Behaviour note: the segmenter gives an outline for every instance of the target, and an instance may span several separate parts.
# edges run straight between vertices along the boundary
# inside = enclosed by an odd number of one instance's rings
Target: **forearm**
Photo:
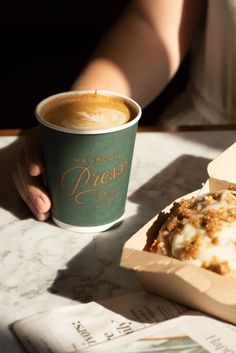
[[[113,90],[132,97],[138,101],[143,105],[147,104],[152,98],[153,93],[158,94],[166,84],[170,77],[164,52],[159,43],[155,40],[154,35],[151,29],[145,21],[134,11],[130,10],[115,26],[112,30],[106,37],[94,55],[90,62],[74,84],[74,88],[103,88]],[[147,42],[144,37],[151,37]],[[158,83],[153,77],[158,77]]]
[[[151,102],[163,89],[174,75],[189,46],[191,39],[191,31],[186,34],[184,32],[188,24],[183,10],[184,6],[184,0],[142,0],[140,1],[134,1],[122,18],[117,23],[108,34],[99,47],[88,64],[73,85],[73,89],[88,88],[107,89],[119,92],[130,96],[139,102],[143,107]],[[193,2],[188,0],[188,4]]]

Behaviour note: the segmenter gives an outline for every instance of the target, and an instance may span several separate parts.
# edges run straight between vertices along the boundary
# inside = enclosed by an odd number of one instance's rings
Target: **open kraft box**
[[[148,241],[152,240],[166,217],[173,203],[167,207],[158,215],[153,218],[126,242],[123,248],[120,265],[126,268],[132,269],[136,272],[141,283],[146,290],[150,292],[170,299],[176,302],[201,311],[227,321],[236,325],[236,273],[225,276],[220,275],[209,270],[185,264],[179,260],[145,251]],[[201,189],[180,198],[186,198],[220,190],[230,188],[236,189],[236,142],[209,164],[207,169],[209,178]]]

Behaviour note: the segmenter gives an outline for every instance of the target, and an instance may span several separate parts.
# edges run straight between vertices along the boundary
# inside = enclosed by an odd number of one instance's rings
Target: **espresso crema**
[[[77,94],[67,97],[61,97],[44,105],[40,112],[41,118],[50,123],[65,128],[77,130],[88,130],[107,129],[122,125],[131,120],[134,116],[134,112],[132,112],[132,107],[127,104],[122,98],[114,96],[107,96],[95,93],[87,93],[89,94],[75,95]]]

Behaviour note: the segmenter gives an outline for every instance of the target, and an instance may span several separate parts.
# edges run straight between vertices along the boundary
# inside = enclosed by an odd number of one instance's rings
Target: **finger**
[[[24,156],[24,154],[22,154],[19,159],[17,163],[17,169],[18,175],[23,187],[26,194],[31,200],[35,206],[36,210],[40,213],[44,213],[48,211],[51,205],[50,199],[46,190],[44,186],[43,185],[42,178],[38,177],[33,177],[27,173],[26,162]]]
[[[17,163],[17,170],[18,184],[20,181],[19,187],[21,191],[21,195],[23,199],[24,199],[31,209],[33,208],[36,213],[39,214],[47,213],[51,206],[50,198],[44,186],[43,185],[42,178],[38,177],[33,177],[29,175],[26,167],[26,162],[23,153],[19,159]]]
[[[27,132],[25,138],[24,150],[26,165],[30,175],[33,176],[37,176],[43,173],[44,172],[44,168],[42,159],[42,155],[40,143],[39,129],[40,128],[36,127]]]
[[[12,176],[13,177],[13,181],[20,195],[23,200],[27,205],[30,209],[31,211],[38,220],[43,221],[47,220],[49,218],[50,214],[49,212],[44,213],[40,213],[36,210],[34,205],[30,198],[26,193],[23,185],[16,171],[15,170]]]

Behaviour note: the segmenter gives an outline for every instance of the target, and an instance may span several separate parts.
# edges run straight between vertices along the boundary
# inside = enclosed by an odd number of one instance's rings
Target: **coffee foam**
[[[61,124],[63,127],[75,129],[86,130],[94,129],[98,128],[100,129],[104,129],[121,125],[126,123],[129,119],[125,113],[121,111],[115,109],[107,108],[97,108],[93,111],[88,112],[86,111],[76,111],[76,116],[69,118],[71,119],[66,119],[62,120]]]
[[[132,117],[132,111],[128,108],[123,99],[117,97],[98,95],[100,94],[83,94],[85,95],[75,96],[69,99],[62,99],[56,102],[56,104],[52,102],[45,107],[44,111],[41,112],[42,117],[47,121],[55,125],[71,129],[80,130],[87,130],[106,129],[122,125],[128,122]]]

